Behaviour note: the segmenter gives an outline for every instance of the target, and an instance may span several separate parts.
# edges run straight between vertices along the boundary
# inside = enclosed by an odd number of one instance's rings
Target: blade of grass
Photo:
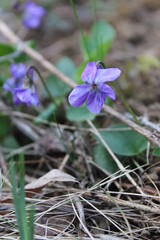
[[[24,163],[24,156],[22,155],[20,155],[19,162],[20,160],[19,177],[19,181],[20,181],[19,185],[20,189],[18,191],[18,187],[16,181],[16,170],[14,165],[13,158],[10,162],[10,175],[12,187],[13,197],[13,201],[15,209],[16,217],[17,221],[17,225],[19,233],[20,239],[23,240],[33,240],[34,230],[34,212],[32,208],[31,209],[29,215],[29,224],[27,221],[26,206],[25,199],[25,195],[24,184],[25,186],[24,179],[25,172]]]
[[[72,7],[74,13],[78,26],[80,30],[81,35],[83,42],[84,45],[87,52],[89,61],[91,61],[91,58],[88,48],[85,36],[82,29],[80,21],[75,8],[73,0],[70,0],[70,3]]]
[[[96,13],[97,7],[96,0],[94,0],[94,22],[96,34],[96,40],[95,38],[96,42],[97,56],[97,60],[100,59],[101,59],[99,55],[98,46],[98,40],[97,27],[97,11]]]
[[[19,206],[21,210],[20,211],[22,223],[24,235],[24,239],[26,240],[30,239],[28,237],[28,227],[26,215],[26,208],[25,199],[24,182],[24,156],[22,155],[20,155],[20,183],[19,200],[20,206]]]
[[[12,186],[13,201],[15,209],[16,216],[18,229],[21,240],[24,240],[22,221],[20,211],[19,205],[20,206],[19,202],[19,198],[17,190],[16,176],[15,166],[14,165],[13,158],[10,162],[10,175]]]

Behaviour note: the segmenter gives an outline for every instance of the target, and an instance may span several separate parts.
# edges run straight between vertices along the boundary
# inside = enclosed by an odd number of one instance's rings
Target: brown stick
[[[108,106],[104,105],[103,108],[104,110],[127,125],[145,137],[152,143],[158,146],[160,146],[160,139],[152,132],[140,126],[134,122],[128,119],[118,112],[116,111],[112,108]]]
[[[24,52],[33,59],[37,61],[37,62],[56,76],[62,81],[71,87],[75,87],[76,85],[76,83],[72,82],[68,77],[58,70],[56,68],[53,64],[48,61],[40,54],[35,50],[25,44],[21,39],[17,37],[11,29],[2,21],[0,21],[0,31],[10,42],[16,46],[19,50]]]
[[[157,204],[157,207],[154,207],[140,204],[133,201],[128,201],[116,198],[117,197],[112,197],[116,203],[120,206],[129,207],[129,208],[145,212],[148,212],[156,214],[160,214],[160,209]],[[94,193],[95,198],[97,198],[102,201],[107,202],[108,206],[110,206],[110,207],[115,205],[111,198],[105,194],[99,193]],[[88,191],[84,192],[83,193],[84,196],[88,196],[93,198],[93,194],[90,192],[86,192]]]
[[[40,54],[35,50],[28,46],[23,43],[14,33],[3,21],[0,21],[0,32],[13,44],[20,50],[24,52],[33,59],[37,61],[40,65],[49,71],[58,78],[72,88],[76,86],[76,83],[74,82],[68,77],[58,70],[56,68],[53,64],[48,61]],[[105,112],[106,112],[120,120],[122,122],[129,126],[136,131],[145,137],[152,143],[156,145],[160,146],[160,139],[157,138],[157,136],[148,130],[145,129],[128,119],[124,117],[124,116],[108,106],[105,105],[103,108]]]

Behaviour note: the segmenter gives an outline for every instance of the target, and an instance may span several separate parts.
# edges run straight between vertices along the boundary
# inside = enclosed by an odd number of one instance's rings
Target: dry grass
[[[127,173],[123,172],[119,172],[115,174],[108,176],[102,180],[90,186],[89,188],[81,187],[81,184],[75,183],[69,183],[65,184],[60,182],[55,183],[51,183],[40,189],[36,189],[31,192],[27,191],[26,194],[26,201],[27,203],[26,212],[32,202],[35,206],[35,239],[75,239],[78,237],[82,239],[106,239],[103,235],[113,237],[107,239],[149,239],[152,235],[152,239],[158,239],[160,223],[159,219],[160,211],[159,204],[160,198],[158,190],[152,186],[152,190],[156,193],[153,195],[145,193],[144,194],[136,193],[134,187],[131,192],[125,185],[126,180],[122,177]],[[16,221],[15,216],[10,189],[4,184],[2,191],[2,198],[0,210],[0,223],[1,229],[0,233],[1,239],[17,239]],[[119,183],[120,188],[115,191],[109,189],[115,188],[115,182]],[[145,185],[142,189],[143,193],[148,189]],[[95,170],[100,174],[100,169]],[[124,179],[124,185],[122,179]],[[88,181],[88,187],[90,184]]]

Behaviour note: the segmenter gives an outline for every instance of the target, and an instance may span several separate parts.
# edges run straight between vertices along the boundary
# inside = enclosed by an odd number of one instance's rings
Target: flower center
[[[93,91],[94,90],[97,88],[97,84],[93,84],[92,87]]]
[[[30,88],[31,89],[33,85],[33,80],[31,78],[25,77],[23,81],[23,83],[22,88],[25,89]]]

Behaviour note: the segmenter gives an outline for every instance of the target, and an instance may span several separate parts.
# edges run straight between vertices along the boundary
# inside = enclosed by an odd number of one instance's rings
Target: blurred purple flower
[[[12,95],[14,104],[17,105],[21,104],[20,103],[20,100],[16,97],[14,93],[15,93],[15,87],[19,87],[17,86],[22,84],[20,82],[20,84],[16,82],[18,81],[12,78],[8,78],[10,79],[7,79],[3,86],[3,88],[6,92],[10,92]]]
[[[14,96],[17,99],[21,102],[25,103],[28,106],[34,105],[35,106],[39,105],[39,101],[37,95],[36,90],[34,86],[29,86],[31,87],[15,89]]]
[[[26,68],[24,64],[20,63],[21,64],[11,64],[10,69],[11,78],[7,79],[3,86],[3,89],[6,91],[11,93],[13,97],[13,100],[15,105],[19,105],[20,103],[20,102],[15,95],[15,89],[21,87],[23,83],[23,79],[26,73]]]
[[[35,80],[35,77],[32,66],[31,68],[29,68],[27,72],[27,76],[23,79],[23,83],[21,87],[15,89],[14,94],[14,95],[19,101],[24,103],[28,106],[32,105],[36,106],[39,105],[39,102],[36,91],[34,84]]]
[[[98,65],[98,68],[95,62],[89,62],[86,66],[81,76],[81,78],[85,84],[80,85],[75,87],[70,94],[68,98],[70,105],[74,107],[79,107],[83,105],[86,100],[87,100],[87,107],[90,112],[94,114],[96,114],[100,112],[107,96],[113,100],[115,100],[115,94],[111,87],[110,87],[104,83],[107,82],[111,82],[115,80],[120,76],[121,72],[118,68],[114,68],[104,69]]]
[[[13,99],[15,105],[18,105],[23,102],[24,103],[28,106],[33,105],[37,106],[39,103],[36,91],[34,84],[35,78],[33,71],[33,70],[31,67],[27,72],[24,64],[12,64],[10,68],[10,71],[12,78],[7,79],[3,86],[3,89],[8,92],[11,92]],[[26,77],[26,74],[28,74],[28,77]]]
[[[15,13],[20,13],[21,9],[21,4],[20,0],[18,0],[14,2],[12,6],[13,11],[15,11]]]
[[[20,64],[11,64],[10,69],[10,73],[13,78],[17,80],[23,79],[26,74],[26,68],[24,64],[22,63],[18,63]]]
[[[11,92],[12,93],[14,89],[16,84],[16,80],[12,78],[8,78],[10,79],[7,79],[5,83],[3,85],[3,90],[8,91],[6,92]]]
[[[23,23],[25,27],[31,29],[35,29],[39,27],[41,20],[45,13],[45,12],[44,8],[35,4],[34,2],[28,1],[24,6],[24,13],[22,19],[23,17]]]

